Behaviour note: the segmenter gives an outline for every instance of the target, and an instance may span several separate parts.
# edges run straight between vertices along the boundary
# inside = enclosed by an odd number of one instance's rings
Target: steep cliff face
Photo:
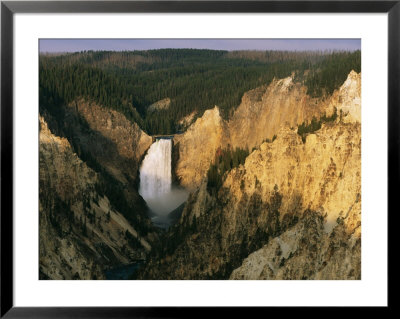
[[[361,74],[351,71],[348,77],[344,83],[339,90],[335,91],[330,100],[329,101],[329,109],[337,106],[338,112],[343,114],[343,120],[346,122],[352,122],[356,121],[361,122]]]
[[[312,99],[306,94],[307,88],[298,83],[294,83],[292,77],[273,81],[269,86],[255,89],[244,94],[242,101],[229,122],[229,129],[232,147],[247,147],[250,149],[259,145],[266,139],[271,139],[279,130],[284,125],[291,127],[295,127],[305,121],[310,121],[313,116],[319,118],[325,111],[325,106],[316,99]]]
[[[205,112],[202,117],[197,119],[184,134],[175,136],[174,141],[174,146],[177,150],[178,154],[178,160],[175,168],[175,172],[181,184],[189,189],[193,189],[199,185],[204,179],[210,164],[214,157],[216,150],[227,143],[227,131],[226,124],[221,117],[218,107],[214,108]]]
[[[351,84],[348,91],[341,89],[335,98],[352,106],[333,122],[323,124],[321,129],[307,135],[304,143],[290,123],[280,128],[274,141],[263,143],[247,157],[245,163],[227,173],[223,185],[215,196],[207,192],[206,181],[189,197],[178,225],[171,229],[166,239],[168,243],[158,259],[152,260],[139,278],[167,279],[360,279],[361,275],[361,124],[354,115],[360,113],[359,86]],[[326,108],[335,107],[340,110],[344,105],[332,101],[325,102]]]
[[[133,259],[143,258],[151,248],[150,244],[142,237],[138,233],[122,214],[115,209],[107,197],[102,192],[99,184],[100,176],[83,162],[74,152],[67,139],[55,136],[49,129],[44,119],[40,117],[40,135],[39,147],[40,165],[39,178],[40,182],[39,211],[40,224],[39,239],[40,248],[39,255],[40,279],[104,279],[104,269],[117,264],[126,263]]]
[[[292,181],[290,185],[281,184],[282,191],[290,196],[291,187],[298,192],[300,187],[298,172],[304,172],[309,177],[302,189],[303,205],[319,214],[308,214],[295,226],[286,231],[252,254],[231,274],[230,279],[361,279],[361,116],[361,76],[352,71],[340,89],[334,93],[328,104],[330,108],[336,107],[342,115],[337,123],[326,126],[316,133],[308,136],[305,145],[305,152],[299,158],[300,162],[307,163],[307,167],[296,167],[296,172],[291,171],[289,166],[285,166],[285,156],[279,156],[280,164],[276,171],[279,176],[286,170]],[[325,156],[316,156],[320,164],[313,161],[311,154],[315,151],[325,153],[327,149]],[[272,171],[268,171],[267,183],[275,182],[277,177]],[[321,165],[326,168],[318,171]],[[282,208],[286,207],[283,200]],[[280,167],[285,169],[279,172]]]
[[[214,160],[216,149],[228,146],[253,149],[268,139],[272,139],[274,135],[277,135],[282,127],[290,127],[295,128],[303,122],[310,122],[313,117],[319,118],[324,115],[330,116],[335,110],[347,115],[346,121],[360,120],[361,82],[361,74],[352,71],[340,89],[334,92],[332,96],[324,100],[311,98],[306,94],[307,88],[298,83],[294,82],[292,77],[273,81],[270,85],[257,88],[244,94],[242,101],[229,121],[224,121],[221,117],[217,107],[207,111],[182,135],[176,137],[174,141],[179,145],[179,156],[175,172],[183,185],[193,189],[199,186],[205,176],[210,163]]]
[[[359,123],[350,124],[338,123],[323,128],[315,134],[309,135],[304,146],[295,142],[296,135],[282,132],[283,139],[278,138],[273,144],[261,145],[260,150],[251,154],[246,162],[244,176],[239,179],[245,181],[241,191],[254,193],[253,185],[259,180],[261,201],[265,201],[272,190],[264,185],[277,185],[282,196],[279,219],[281,225],[289,218],[304,210],[316,213],[296,216],[301,221],[294,227],[289,229],[244,261],[243,266],[232,274],[232,279],[301,279],[305,278],[334,279],[353,279],[360,278],[361,171],[361,144]],[[229,175],[225,185],[240,199],[239,185],[234,175]],[[226,231],[235,232],[233,223]],[[285,250],[285,254],[280,255],[278,248]],[[263,269],[259,273],[251,267]],[[261,165],[264,169],[256,169]]]
[[[136,180],[138,167],[143,155],[152,143],[152,138],[140,129],[136,123],[132,123],[123,115],[116,111],[104,108],[98,105],[81,100],[71,104],[68,110],[69,118],[67,117],[66,121],[70,118],[79,116],[83,119],[79,123],[81,125],[83,120],[89,128],[89,133],[77,125],[73,129],[79,149],[83,149],[93,157],[115,177],[120,181],[125,183],[129,180]],[[66,122],[71,131],[71,122]]]
[[[330,234],[325,231],[323,216],[315,213],[307,213],[299,223],[271,241],[262,248],[251,254],[244,260],[241,266],[232,272],[230,279],[259,280],[266,280],[275,279],[282,280],[320,279],[324,280],[345,279],[361,279],[361,240],[358,232],[349,232],[346,226],[349,217],[342,219]]]
[[[303,207],[311,210],[329,213],[327,217],[329,221],[335,221],[340,214],[346,214],[358,198],[361,191],[360,179],[361,159],[361,152],[360,123],[347,124],[338,122],[326,125],[314,134],[309,134],[304,145],[295,130],[283,129],[279,132],[278,138],[272,143],[264,143],[246,159],[244,167],[233,170],[226,178],[225,185],[239,202],[244,194],[250,195],[257,190],[258,184],[261,198],[264,202],[269,196],[273,186],[277,185],[280,193],[284,196],[281,207],[284,211],[290,211],[293,204],[292,200],[301,194]]]
[[[130,121],[120,113],[83,100],[78,100],[69,105],[61,106],[51,114],[44,110],[42,114],[51,129],[56,135],[66,137],[79,158],[102,177],[100,181],[101,188],[116,208],[133,224],[140,225],[144,233],[148,232],[152,226],[147,214],[146,202],[138,195],[138,171],[140,163],[145,153],[152,143],[152,139],[140,129],[136,123]]]

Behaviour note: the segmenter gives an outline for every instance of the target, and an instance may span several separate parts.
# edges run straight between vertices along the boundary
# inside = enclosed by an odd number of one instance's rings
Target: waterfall
[[[186,190],[178,187],[172,186],[171,167],[171,161],[172,141],[169,139],[158,139],[150,147],[147,154],[144,159],[140,168],[140,183],[139,192],[146,202],[152,213],[156,215],[159,223],[169,224],[167,215],[181,204],[187,199],[188,193]]]
[[[143,161],[140,171],[140,192],[143,198],[153,198],[168,193],[171,189],[171,147],[172,143],[170,139],[160,139],[151,145],[146,156]]]

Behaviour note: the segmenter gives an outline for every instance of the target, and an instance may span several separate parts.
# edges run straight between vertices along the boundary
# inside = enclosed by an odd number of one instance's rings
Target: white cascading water
[[[172,142],[168,139],[160,139],[151,145],[146,156],[143,161],[140,171],[140,193],[144,199],[157,197],[167,193],[171,190],[171,148]]]
[[[150,147],[147,154],[144,159],[140,168],[140,183],[139,192],[146,202],[148,206],[160,221],[167,222],[165,219],[168,213],[175,209],[187,199],[188,193],[186,190],[172,186],[171,167],[171,161],[172,141],[169,139],[158,139]]]

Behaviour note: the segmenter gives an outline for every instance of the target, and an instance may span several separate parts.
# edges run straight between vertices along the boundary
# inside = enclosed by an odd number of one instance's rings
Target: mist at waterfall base
[[[154,224],[165,228],[169,226],[171,221],[168,217],[168,214],[185,202],[188,196],[188,192],[184,189],[172,184],[171,163],[171,159],[172,143],[171,139],[157,139],[150,147],[144,159],[140,168],[140,181],[139,194],[143,197],[154,216],[152,218]]]

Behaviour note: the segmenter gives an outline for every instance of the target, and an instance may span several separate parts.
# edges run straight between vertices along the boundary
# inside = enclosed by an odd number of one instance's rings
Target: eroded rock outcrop
[[[244,194],[253,194],[259,188],[261,199],[265,201],[269,196],[274,185],[278,186],[279,191],[288,201],[282,201],[281,208],[285,211],[290,211],[292,203],[290,201],[301,194],[303,207],[324,213],[329,212],[327,221],[335,221],[339,215],[347,213],[360,195],[361,189],[360,181],[361,171],[361,131],[359,123],[348,124],[344,123],[329,123],[314,134],[309,134],[304,144],[295,130],[283,129],[279,132],[278,138],[272,143],[263,143],[260,148],[249,155],[244,166],[233,170],[226,178],[224,185],[239,201]]]
[[[192,124],[194,120],[196,115],[197,115],[197,111],[195,110],[188,115],[184,117],[178,122],[178,126],[180,130],[184,131]]]
[[[244,94],[242,101],[229,121],[223,120],[217,107],[211,110],[206,111],[203,116],[190,126],[184,134],[175,136],[174,142],[180,149],[175,172],[182,185],[193,189],[199,186],[206,175],[209,165],[215,159],[215,151],[219,148],[231,147],[250,148],[257,147],[268,139],[272,139],[274,135],[280,135],[279,131],[283,126],[296,129],[299,124],[311,121],[313,117],[318,119],[324,115],[330,116],[335,112],[345,114],[344,121],[360,121],[361,81],[361,74],[352,71],[342,86],[330,97],[324,100],[312,98],[306,94],[307,89],[299,83],[295,83],[292,77],[273,81],[270,85],[257,88]]]
[[[259,280],[268,280],[272,279],[285,280],[320,279],[324,280],[345,279],[361,279],[361,239],[358,232],[349,232],[346,226],[348,222],[348,216],[338,223],[332,232],[325,232],[324,218],[320,214],[308,212],[299,223],[271,241],[262,248],[251,254],[244,260],[241,266],[232,272],[230,279]]]
[[[298,83],[293,82],[292,76],[287,78],[278,80],[273,80],[269,86],[255,89],[245,93],[240,104],[234,113],[229,123],[230,140],[233,147],[246,147],[250,149],[259,145],[267,139],[272,139],[273,135],[277,134],[280,129],[283,125],[294,127],[306,121],[310,121],[314,116],[318,118],[325,113],[325,106],[317,99],[313,99],[307,95],[307,88]]]
[[[340,90],[335,91],[329,101],[329,107],[332,108],[336,107],[339,114],[342,113],[343,115],[343,120],[346,122],[352,122],[356,121],[361,122],[361,74],[357,74],[355,71],[351,71],[343,85],[338,89]]]
[[[213,109],[205,111],[202,117],[197,119],[188,129],[184,134],[175,136],[174,141],[174,146],[177,150],[178,154],[178,160],[175,168],[175,172],[180,182],[180,184],[189,189],[195,189],[204,179],[211,162],[214,158],[215,153],[218,148],[227,144],[227,129],[226,124],[220,115],[218,107],[214,107]]]
[[[171,99],[170,98],[167,98],[160,100],[152,104],[147,108],[147,112],[151,112],[150,113],[158,110],[162,110],[167,109],[169,108],[171,103]]]

